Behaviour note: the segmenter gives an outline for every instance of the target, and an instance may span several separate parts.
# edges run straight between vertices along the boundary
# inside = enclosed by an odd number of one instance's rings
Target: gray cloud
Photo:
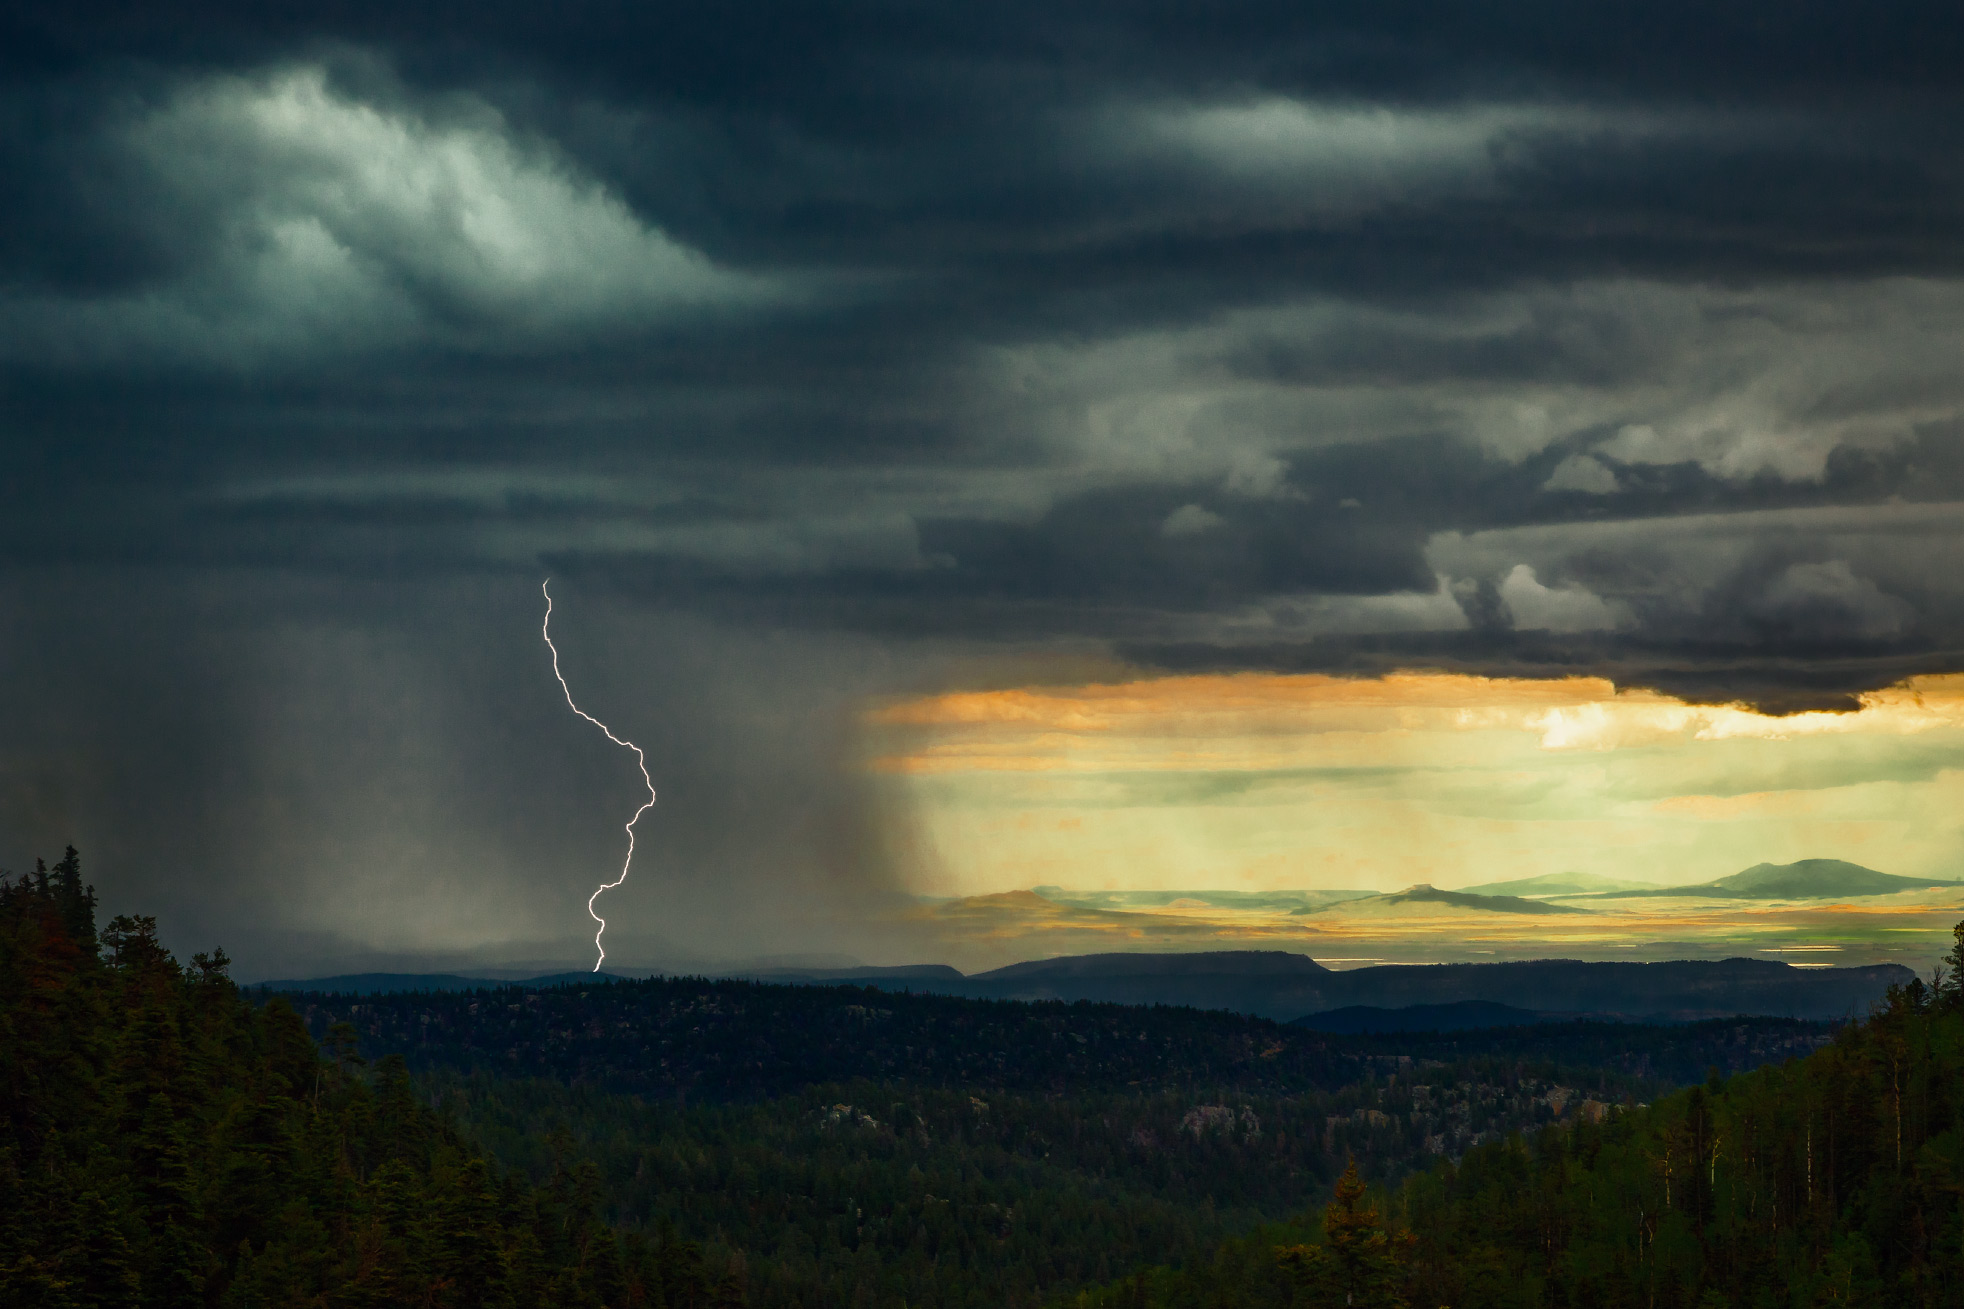
[[[534,659],[531,595],[548,570],[582,603],[584,691],[657,741],[662,789],[647,878],[621,892],[620,942],[643,958],[832,947],[905,954],[865,924],[912,860],[858,774],[853,719],[863,696],[1056,669],[1448,667],[1535,676],[1587,671],[1689,695],[1799,709],[1958,662],[1964,639],[1957,505],[1964,504],[1964,277],[1952,31],[1912,6],[1843,14],[1652,6],[1641,23],[1577,11],[1247,5],[1191,12],[1029,7],[905,15],[856,7],[553,15],[519,7],[344,6],[330,14],[214,4],[170,16],[24,4],[0,35],[0,382],[8,398],[0,472],[24,493],[0,528],[10,738],[0,764],[0,844],[16,862],[77,838],[120,904],[161,906],[176,929],[317,959],[578,958],[583,889],[607,860],[619,768],[559,714]]]
[[[631,760],[564,709],[538,632],[542,609],[530,579],[361,584],[249,575],[154,573],[137,579],[84,570],[9,591],[5,712],[12,725],[0,763],[9,863],[74,840],[112,910],[158,911],[173,939],[204,946],[221,939],[250,976],[359,958],[383,965],[435,961],[578,966],[592,959],[585,896],[619,869],[637,789]],[[581,701],[645,747],[662,799],[643,824],[630,882],[606,897],[610,959],[624,966],[690,966],[786,949],[866,948],[897,884],[875,804],[853,767],[858,701],[890,665],[862,641],[733,633],[682,615],[651,615],[561,580],[555,635]]]
[[[783,292],[760,277],[724,269],[644,223],[616,196],[543,143],[518,139],[493,108],[464,95],[446,98],[441,118],[399,103],[362,101],[331,84],[324,67],[298,64],[247,77],[219,76],[188,82],[108,128],[99,147],[120,174],[140,243],[167,254],[170,266],[119,290],[42,288],[0,298],[0,349],[17,360],[67,367],[204,365],[249,368],[348,353],[371,355],[427,342],[501,353],[580,342],[608,329],[636,328],[681,311],[753,303]]]

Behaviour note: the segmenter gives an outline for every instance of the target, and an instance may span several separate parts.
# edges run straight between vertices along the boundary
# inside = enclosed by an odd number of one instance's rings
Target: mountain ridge
[[[1833,859],[1805,859],[1782,865],[1763,862],[1736,873],[1704,883],[1626,892],[1602,892],[1564,898],[1577,899],[1696,898],[1757,899],[1766,900],[1860,898],[1941,887],[1960,887],[1963,883],[1938,879],[1919,879],[1884,873],[1851,862]]]
[[[1347,1034],[1466,1031],[1506,1027],[1521,1027],[1583,1020],[1597,1015],[1555,1014],[1487,1001],[1464,1001],[1444,1004],[1427,1004],[1392,1008],[1364,1005],[1347,1006],[1296,1018],[1291,1025],[1333,1034]]]
[[[1461,893],[1489,896],[1548,897],[1620,891],[1637,891],[1657,889],[1657,884],[1622,880],[1589,873],[1572,871],[1512,880],[1486,883],[1457,888]]]
[[[450,992],[517,987],[526,989],[599,982],[611,983],[627,979],[605,972],[557,972],[522,978],[488,977],[445,973],[423,974],[382,972],[335,975],[308,979],[277,979],[245,984],[245,989],[273,991],[360,994],[390,994],[429,991]]]
[[[967,978],[949,992],[981,998],[1167,1004],[1239,1011],[1282,1021],[1346,1006],[1365,1005],[1386,1008],[1481,1001],[1545,1012],[1684,1019],[1747,1014],[1832,1020],[1866,1013],[1891,983],[1907,984],[1915,973],[1897,964],[1802,969],[1777,961],[1744,958],[1655,962],[1553,960],[1377,965],[1338,972],[1263,964],[1259,973],[1233,969],[1234,957],[1286,952],[1216,952],[1207,966],[1186,955],[1094,955],[1103,962],[1095,971],[1083,969],[1074,957],[1030,962]]]
[[[1445,891],[1426,883],[1419,883],[1400,891],[1345,901],[1323,907],[1291,911],[1293,916],[1346,917],[1396,916],[1415,907],[1420,914],[1426,912],[1423,906],[1438,905],[1453,909],[1481,912],[1538,915],[1586,914],[1594,911],[1565,905],[1556,905],[1516,896],[1476,894],[1462,891]]]
[[[1916,974],[1899,963],[1801,969],[1783,962],[1743,958],[1652,962],[1537,959],[1483,963],[1387,964],[1334,972],[1300,952],[1246,950],[1174,953],[1110,953],[1032,960],[969,976],[939,965],[857,970],[848,979],[824,970],[778,972],[769,981],[807,985],[857,984],[891,992],[907,991],[980,999],[1166,1005],[1235,1012],[1282,1021],[1356,1005],[1387,1009],[1480,1002],[1579,1017],[1588,1014],[1675,1021],[1739,1015],[1826,1019],[1860,1016],[1881,1000],[1889,984],[1907,984]],[[341,978],[262,986],[270,990],[320,992]],[[466,980],[471,987],[395,987],[399,991],[542,984]],[[593,974],[564,974],[559,982],[579,985]]]

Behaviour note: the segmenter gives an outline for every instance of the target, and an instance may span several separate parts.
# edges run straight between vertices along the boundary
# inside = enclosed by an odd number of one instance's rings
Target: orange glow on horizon
[[[1643,688],[1620,689],[1603,677],[1497,678],[1455,673],[1401,672],[1373,678],[1267,673],[1204,674],[1071,686],[949,692],[882,704],[865,715],[871,728],[915,732],[932,739],[915,749],[880,755],[869,762],[875,772],[932,773],[973,770],[1044,772],[1104,765],[1099,740],[1162,741],[1152,759],[1128,760],[1129,768],[1195,769],[1275,766],[1272,751],[1249,747],[1260,739],[1338,733],[1461,732],[1496,729],[1535,732],[1545,750],[1600,750],[1675,739],[1785,738],[1826,734],[1911,734],[1941,727],[1964,727],[1964,674],[1924,675],[1859,697],[1859,709],[1769,716],[1739,702],[1702,705]]]

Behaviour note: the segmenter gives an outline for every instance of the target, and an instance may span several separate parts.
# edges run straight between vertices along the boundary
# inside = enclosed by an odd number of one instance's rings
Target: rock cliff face
[[[1236,1133],[1249,1140],[1259,1139],[1261,1132],[1260,1120],[1251,1107],[1243,1105],[1238,1113],[1231,1107],[1217,1104],[1196,1106],[1188,1110],[1180,1124],[1180,1130],[1199,1138],[1211,1133]]]

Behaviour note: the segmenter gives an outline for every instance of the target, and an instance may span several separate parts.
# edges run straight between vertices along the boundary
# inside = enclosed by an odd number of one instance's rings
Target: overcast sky
[[[0,477],[0,863],[18,869],[74,840],[112,911],[154,912],[182,950],[224,943],[247,972],[583,960],[586,892],[611,871],[639,787],[630,762],[564,709],[538,636],[540,580],[552,576],[565,669],[583,705],[646,747],[659,791],[633,881],[606,900],[623,957],[651,963],[817,952],[893,961],[914,951],[891,907],[923,884],[920,826],[868,763],[867,706],[955,691],[1248,671],[1373,676],[1404,667],[1535,678],[1574,675],[1778,714],[1854,707],[1861,693],[1964,666],[1964,26],[1946,5],[1136,4],[560,6],[420,3],[119,5],[23,0],[0,17]]]

